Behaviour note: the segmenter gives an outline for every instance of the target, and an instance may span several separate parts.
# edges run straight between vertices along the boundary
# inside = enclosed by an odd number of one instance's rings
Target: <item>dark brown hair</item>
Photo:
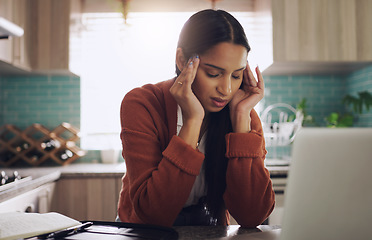
[[[188,59],[194,55],[200,55],[219,43],[228,42],[244,46],[249,53],[250,49],[244,30],[241,25],[232,15],[225,11],[221,10],[214,10],[208,9],[196,13],[190,17],[183,27],[179,37],[178,48],[182,48],[185,59]],[[179,76],[180,70],[176,67],[176,72]]]
[[[178,45],[183,51],[184,57],[187,59],[195,55],[201,55],[213,46],[223,42],[227,42],[244,46],[249,53],[250,48],[244,31],[240,23],[230,14],[222,10],[203,10],[193,15],[185,24],[180,34]],[[218,219],[217,225],[224,224],[220,221],[224,218],[225,208],[223,197],[226,187],[226,172],[228,159],[225,157],[226,149],[225,135],[233,130],[232,128],[228,104],[224,109],[219,112],[212,112],[209,117],[205,153],[205,177],[207,188],[207,195],[206,199],[209,210],[214,217]],[[176,67],[176,72],[179,76],[180,70]]]

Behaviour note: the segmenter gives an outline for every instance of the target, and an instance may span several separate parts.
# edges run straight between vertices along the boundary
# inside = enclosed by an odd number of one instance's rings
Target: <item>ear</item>
[[[176,64],[179,70],[182,71],[187,62],[187,60],[184,56],[182,48],[177,48],[176,55]]]

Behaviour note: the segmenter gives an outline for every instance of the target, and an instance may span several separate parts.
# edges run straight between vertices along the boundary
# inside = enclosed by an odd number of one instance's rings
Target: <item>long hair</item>
[[[208,9],[199,12],[190,17],[183,27],[179,38],[178,47],[182,49],[185,58],[187,59],[196,54],[201,55],[214,46],[223,42],[227,42],[244,46],[249,53],[250,47],[243,29],[239,22],[230,14],[222,10],[212,10]],[[226,172],[228,159],[225,157],[226,149],[225,135],[233,130],[231,122],[228,105],[219,112],[210,113],[209,120],[207,124],[208,129],[207,133],[205,149],[205,177],[207,189],[207,195],[206,200],[209,210],[214,218],[218,218],[218,224],[224,224],[219,220],[223,219],[225,207],[223,197],[226,187]],[[176,72],[178,76],[181,72],[176,66]]]

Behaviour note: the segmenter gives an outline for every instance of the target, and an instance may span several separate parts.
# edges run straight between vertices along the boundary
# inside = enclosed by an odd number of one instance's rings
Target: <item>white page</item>
[[[13,239],[30,237],[63,229],[81,224],[80,222],[73,219],[60,214],[55,212],[41,214],[37,213],[30,213],[12,212],[7,213],[0,213],[0,240],[9,240]]]

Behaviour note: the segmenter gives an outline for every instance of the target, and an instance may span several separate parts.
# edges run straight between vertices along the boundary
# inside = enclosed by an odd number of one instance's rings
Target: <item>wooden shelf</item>
[[[66,165],[85,155],[86,152],[76,146],[75,142],[79,140],[79,129],[68,123],[62,123],[53,130],[51,131],[42,125],[37,123],[35,123],[28,127],[23,131],[13,125],[7,124],[1,127],[0,128],[0,166],[10,166],[19,161],[23,161],[33,166],[37,166],[48,161],[53,161],[61,165]]]

